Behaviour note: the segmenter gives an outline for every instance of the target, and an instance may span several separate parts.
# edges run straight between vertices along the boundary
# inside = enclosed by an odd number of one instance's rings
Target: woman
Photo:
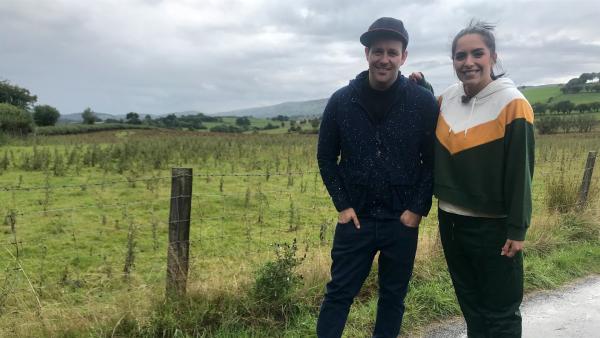
[[[493,73],[497,57],[492,26],[485,22],[473,22],[457,34],[452,43],[453,66],[460,83],[450,87],[439,97],[440,115],[436,130],[434,195],[439,199],[438,215],[442,245],[456,294],[466,322],[469,337],[521,337],[521,318],[519,310],[523,294],[523,250],[525,235],[531,219],[531,184],[534,163],[533,112],[529,104],[511,80]],[[421,78],[417,72],[412,78]]]

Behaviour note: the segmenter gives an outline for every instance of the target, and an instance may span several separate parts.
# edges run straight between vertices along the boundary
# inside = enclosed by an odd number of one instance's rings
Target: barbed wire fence
[[[336,214],[317,171],[260,173],[194,173],[188,168],[174,168],[171,175],[108,180],[71,184],[61,184],[25,185],[21,183],[0,186],[0,192],[10,193],[13,205],[7,209],[4,218],[6,241],[0,242],[0,251],[5,254],[4,276],[0,276],[0,313],[6,299],[12,295],[29,294],[31,303],[41,312],[45,297],[56,295],[60,288],[80,289],[90,285],[103,285],[118,276],[129,285],[136,280],[140,286],[164,283],[167,295],[183,295],[190,281],[204,289],[220,288],[224,279],[245,280],[254,267],[269,258],[277,244],[297,239],[307,252],[311,246],[321,253],[329,249],[335,226]],[[584,168],[562,168],[559,161],[545,161],[534,175],[582,178],[576,201],[554,205],[563,208],[580,208],[587,205],[596,153],[590,152]],[[82,204],[53,207],[62,195],[79,198]],[[39,194],[39,199],[28,205],[17,201],[20,194]],[[111,189],[120,191],[119,198],[129,202],[114,201],[100,193]],[[543,196],[534,195],[534,207],[541,208],[545,201]],[[422,226],[427,230],[435,229],[435,221],[429,218]],[[600,212],[595,204],[587,208],[587,212]],[[263,184],[276,179],[277,183],[263,189]],[[124,184],[132,193],[118,190]],[[203,185],[212,184],[211,189],[202,190]],[[146,188],[146,195],[136,192]],[[315,259],[329,259],[319,254]],[[170,187],[170,193],[163,192]]]

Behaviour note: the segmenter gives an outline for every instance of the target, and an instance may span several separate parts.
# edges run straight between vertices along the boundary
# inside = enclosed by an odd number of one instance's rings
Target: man
[[[404,299],[412,272],[417,244],[418,226],[422,216],[426,216],[431,206],[432,180],[433,138],[438,112],[437,103],[431,93],[398,73],[407,57],[408,34],[401,21],[393,18],[379,18],[359,38],[364,47],[369,68],[332,95],[325,109],[319,135],[317,158],[322,178],[339,214],[333,242],[331,276],[321,308],[317,325],[317,337],[341,337],[350,306],[370,271],[374,257],[379,251],[379,296],[376,320],[373,337],[396,337],[399,333],[404,310]]]

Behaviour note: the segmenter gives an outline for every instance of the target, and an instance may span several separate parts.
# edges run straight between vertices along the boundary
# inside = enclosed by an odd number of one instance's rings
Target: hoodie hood
[[[500,91],[512,88],[516,89],[516,85],[514,83],[511,79],[505,77],[501,77],[491,82],[478,93],[470,98],[480,101]],[[461,97],[466,95],[462,83],[457,83],[446,90],[446,91],[443,95],[447,97],[447,99],[452,99],[457,96]]]
[[[493,81],[484,88],[478,93],[465,102],[461,98],[466,95],[462,83],[455,84],[446,90],[441,96],[441,114],[448,125],[448,132],[463,132],[466,138],[468,130],[480,124],[496,119],[506,105],[511,101],[515,99],[525,98],[516,87],[513,81],[507,78],[500,78]]]

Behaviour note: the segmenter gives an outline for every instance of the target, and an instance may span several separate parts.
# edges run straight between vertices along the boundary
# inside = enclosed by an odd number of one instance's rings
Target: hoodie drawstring
[[[475,97],[473,97],[471,107],[469,116],[466,123],[466,126],[464,134],[465,138],[467,136],[468,128],[469,123],[472,118],[472,116],[474,111],[474,107],[477,100],[477,98]]]

